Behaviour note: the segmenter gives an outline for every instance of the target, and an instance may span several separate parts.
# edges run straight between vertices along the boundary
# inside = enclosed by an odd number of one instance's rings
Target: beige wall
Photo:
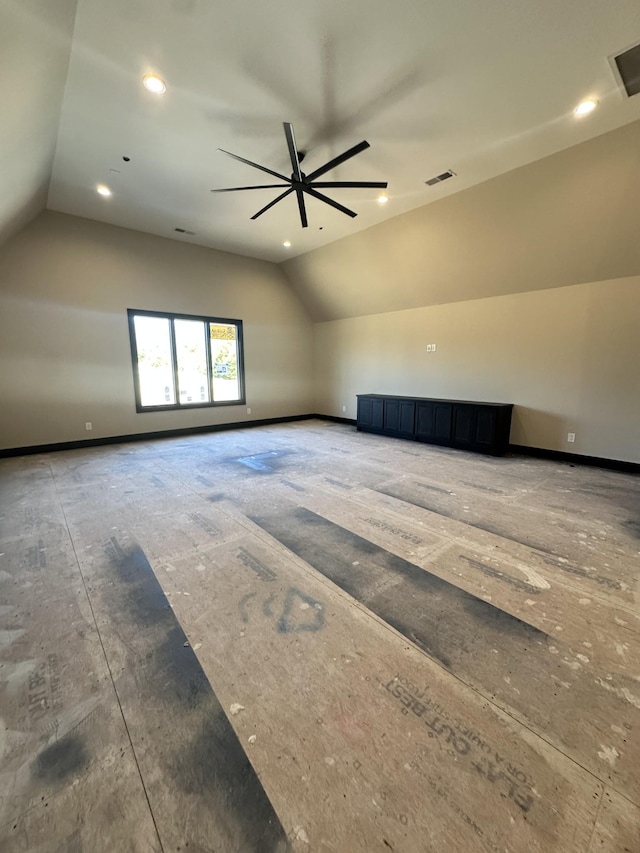
[[[276,265],[134,232],[47,211],[0,249],[0,449],[309,413],[313,411],[312,352],[313,327],[301,304]],[[126,308],[200,314],[242,319],[244,324],[247,405],[253,410],[249,416],[244,406],[136,414]],[[93,432],[85,432],[85,421],[93,422]]]
[[[355,418],[357,393],[384,393],[516,403],[511,432],[511,443],[640,463],[640,275],[628,278],[353,318],[317,324],[315,356],[318,412]],[[575,445],[566,442],[567,431],[576,433]],[[436,353],[426,352],[427,343],[436,343]]]
[[[323,321],[571,285],[640,275],[640,204],[637,196],[640,185],[640,122],[636,122],[370,228],[282,264],[285,272],[304,300],[314,320]],[[424,197],[437,196],[437,186]],[[391,208],[393,204],[393,187],[389,190]]]

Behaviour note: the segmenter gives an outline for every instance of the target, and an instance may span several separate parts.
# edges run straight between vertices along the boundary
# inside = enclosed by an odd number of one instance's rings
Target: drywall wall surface
[[[303,414],[312,412],[312,325],[305,310],[276,265],[46,211],[0,249],[0,449]],[[127,315],[128,308],[242,319],[244,326],[246,405],[136,414]],[[90,434],[85,429],[86,421],[94,425]]]
[[[62,102],[70,55],[77,0],[3,0],[0,16],[0,77],[2,84],[0,95],[0,112],[2,128],[0,140],[0,244],[7,240],[45,207],[57,137]]]
[[[637,200],[640,183],[640,121],[626,126],[417,209],[299,257],[289,259],[281,265],[316,321],[344,318],[618,278],[640,274],[640,205]],[[425,189],[431,198],[439,189]],[[391,186],[389,205],[393,205],[393,190]]]
[[[315,346],[317,409],[318,413],[356,418],[356,395],[364,392],[515,403],[510,442],[516,444],[639,463],[640,457],[640,275],[629,278],[374,315],[317,324]],[[567,433],[575,432],[575,443],[567,443]],[[427,352],[428,344],[436,344],[436,352]]]

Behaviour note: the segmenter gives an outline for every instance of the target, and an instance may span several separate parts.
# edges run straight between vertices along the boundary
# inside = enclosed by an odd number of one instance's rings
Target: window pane
[[[170,342],[169,320],[165,318],[140,316],[134,316],[134,322],[138,363],[138,372],[140,388],[141,406],[158,406],[176,404]]]
[[[210,332],[211,362],[212,366],[214,401],[232,401],[240,398],[240,389],[237,359],[238,354],[237,329],[234,324],[216,324],[210,323]]]
[[[207,373],[205,323],[201,321],[196,321],[176,319],[174,325],[176,344],[180,403],[210,402],[209,384]]]

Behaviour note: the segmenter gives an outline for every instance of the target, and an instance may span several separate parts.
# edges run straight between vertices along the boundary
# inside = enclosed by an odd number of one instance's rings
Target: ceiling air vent
[[[433,186],[452,177],[456,176],[456,173],[451,170],[448,170],[424,182],[429,186]]]
[[[615,64],[626,92],[629,97],[640,93],[640,43],[614,57]]]
[[[177,227],[173,230],[178,233],[185,234],[191,236],[195,236],[195,232],[184,229],[184,228]]]

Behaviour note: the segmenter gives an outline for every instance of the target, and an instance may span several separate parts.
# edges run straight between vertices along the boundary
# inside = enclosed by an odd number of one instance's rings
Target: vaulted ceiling
[[[0,9],[0,68],[2,72],[0,155],[0,239],[6,239],[45,207],[166,237],[274,261],[299,255],[626,124],[640,118],[640,96],[626,96],[611,58],[640,40],[640,6],[636,0],[536,0],[394,0],[269,0],[4,0]],[[389,181],[387,204],[379,205],[376,190],[343,188],[326,193],[359,214],[353,219],[313,198],[308,200],[309,227],[302,230],[294,194],[253,222],[250,217],[280,193],[272,189],[214,194],[212,188],[271,183],[270,177],[217,151],[222,148],[289,176],[291,169],[282,123],[292,121],[307,173],[364,139],[372,146],[335,169],[322,180]],[[161,97],[144,90],[141,79],[151,72],[163,77],[168,89]],[[572,110],[583,98],[595,98],[599,105],[591,115],[577,119]],[[450,168],[457,176],[431,188],[424,181]],[[113,193],[107,199],[96,193],[97,185],[106,184]]]

